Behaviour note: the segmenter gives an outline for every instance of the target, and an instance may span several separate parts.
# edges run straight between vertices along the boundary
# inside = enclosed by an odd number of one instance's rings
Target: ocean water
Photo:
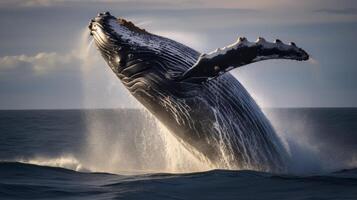
[[[259,171],[216,169],[192,155],[179,144],[164,127],[145,111],[132,109],[84,110],[30,110],[0,111],[0,199],[170,199],[357,199],[357,108],[285,108],[264,110],[291,155],[290,170],[287,174],[273,174]]]

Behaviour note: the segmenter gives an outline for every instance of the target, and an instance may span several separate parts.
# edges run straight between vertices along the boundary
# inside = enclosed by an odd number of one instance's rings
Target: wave
[[[180,173],[151,173],[130,175],[116,174],[104,172],[96,172],[85,170],[79,170],[74,168],[66,167],[70,165],[66,165],[60,166],[59,164],[55,164],[48,162],[37,162],[29,163],[31,162],[11,161],[0,161],[0,172],[1,176],[10,172],[18,172],[22,171],[29,176],[31,172],[40,170],[45,172],[46,171],[55,171],[60,172],[66,174],[88,174],[86,175],[95,174],[110,175],[119,177],[134,178],[136,181],[139,177],[146,178],[155,178],[164,177],[166,178],[171,177],[175,178],[180,177],[196,177],[213,176],[220,177],[218,176],[227,177],[256,177],[278,179],[307,179],[314,180],[326,177],[334,179],[335,178],[342,179],[357,180],[357,168],[345,169],[329,173],[321,173],[306,175],[302,175],[280,174],[265,172],[250,170],[238,170],[216,169],[202,172]],[[48,165],[43,165],[46,163],[51,163]]]
[[[226,170],[213,170],[205,172],[201,172],[181,174],[173,174],[161,173],[138,175],[121,175],[104,173],[82,172],[56,167],[41,166],[37,165],[15,162],[0,162],[0,198],[7,199],[32,199],[45,198],[82,199],[110,199],[114,198],[127,199],[137,199],[141,198],[156,199],[234,199],[238,197],[245,199],[289,199],[293,197],[296,199],[322,199],[326,198],[333,199],[356,199],[357,193],[355,189],[357,185],[357,169],[342,170],[337,172],[325,174],[319,174],[304,176],[280,175],[262,172],[244,170],[240,171]]]
[[[136,168],[132,166],[134,168],[121,168],[120,163],[115,163],[118,165],[112,165],[113,163],[107,157],[110,168],[101,167],[106,163],[99,164],[101,163],[96,164],[86,161],[87,157],[80,157],[78,158],[70,154],[64,155],[51,157],[41,156],[37,156],[26,158],[19,158],[7,160],[0,160],[0,163],[10,163],[25,164],[42,167],[49,167],[60,168],[74,171],[78,172],[99,173],[106,173],[126,175],[150,174],[161,173],[175,173],[179,174],[186,173],[191,173],[189,172],[178,171],[174,171],[168,170],[164,171],[156,169],[144,169]],[[99,159],[101,162],[105,162],[105,158],[103,155],[103,158]],[[202,171],[209,171],[207,170],[199,170]],[[198,170],[193,172],[200,172]],[[189,164],[186,166],[190,166]]]

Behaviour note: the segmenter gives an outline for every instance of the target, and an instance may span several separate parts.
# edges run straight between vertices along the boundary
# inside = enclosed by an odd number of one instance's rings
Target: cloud
[[[0,57],[0,76],[9,73],[23,73],[23,72],[36,74],[37,75],[42,75],[55,72],[62,71],[67,71],[69,72],[74,71],[78,71],[78,68],[76,67],[80,61],[80,58],[72,53],[68,54],[59,54],[55,52],[40,52],[33,56],[25,55],[8,56]]]
[[[43,52],[33,55],[24,55],[6,56],[0,57],[0,109],[46,108],[59,108],[80,107],[82,102],[82,94],[79,58],[73,54],[61,54],[54,52]]]
[[[136,101],[128,93],[128,92],[113,73],[109,69],[94,48],[89,48],[86,43],[83,47],[66,53],[50,52],[41,52],[34,55],[24,55],[6,56],[0,57],[0,109],[11,109],[46,108],[50,109],[57,108],[104,108],[127,107],[133,107],[137,106]]]
[[[337,8],[338,6],[349,5],[354,5],[354,0],[303,0],[299,1],[291,0],[225,0],[218,1],[212,0],[178,0],[174,1],[160,0],[25,0],[2,0],[0,3],[0,7],[12,6],[29,7],[42,7],[55,6],[67,4],[75,4],[84,6],[88,4],[108,4],[124,6],[135,6],[137,8],[146,8],[146,6],[153,5],[153,7],[158,8],[170,7],[173,8],[227,8],[231,9],[238,8],[261,9],[263,10],[268,9],[280,9],[284,8],[288,9],[297,8],[301,9],[312,8],[318,8],[322,5],[329,6],[326,8]]]
[[[343,9],[323,9],[315,10],[315,12],[322,13],[332,14],[343,15],[357,15],[357,8],[345,8]]]
[[[126,7],[137,8],[148,8],[148,6],[151,8],[175,8],[173,9],[182,8],[227,8],[231,9],[238,8],[261,9],[266,9],[288,7],[302,7],[305,5],[310,5],[309,1],[305,1],[283,0],[249,0],[251,1],[243,0],[224,0],[220,1],[208,0],[178,0],[174,1],[160,0],[25,0],[27,1],[19,0],[4,0],[0,2],[0,7],[16,6],[25,7],[41,7],[56,6],[68,4],[75,4],[79,5],[92,4],[107,4],[118,5]]]
[[[180,0],[173,2],[162,0],[153,0],[149,1],[145,0],[25,0],[27,1],[19,0],[5,0],[0,2],[0,7],[43,7],[56,6],[60,6],[68,4],[82,5],[95,4],[120,4],[120,6],[129,6],[134,8],[133,6],[137,7],[142,8],[148,5],[152,5],[154,7],[171,7],[183,5],[187,6],[188,5],[195,5],[197,4],[189,0]]]

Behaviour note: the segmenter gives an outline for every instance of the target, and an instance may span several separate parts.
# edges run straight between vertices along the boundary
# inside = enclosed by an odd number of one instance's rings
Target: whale
[[[107,64],[123,84],[138,101],[169,130],[182,145],[200,159],[207,161],[216,168],[233,169],[243,169],[276,172],[283,172],[287,170],[290,157],[287,149],[269,121],[253,98],[240,82],[229,71],[253,63],[271,59],[286,59],[298,61],[309,60],[309,54],[292,42],[287,44],[278,39],[271,43],[260,37],[254,42],[250,42],[244,37],[240,37],[232,44],[208,53],[201,53],[185,45],[170,39],[149,32],[135,25],[126,19],[115,17],[108,12],[102,12],[92,19],[89,24],[89,31],[94,40],[96,47]],[[131,122],[135,126],[137,122]]]

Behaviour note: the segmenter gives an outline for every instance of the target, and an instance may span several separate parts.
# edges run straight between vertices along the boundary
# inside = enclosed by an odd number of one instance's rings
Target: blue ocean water
[[[212,169],[206,171],[184,152],[177,151],[174,143],[165,146],[165,138],[156,136],[167,132],[162,133],[151,117],[138,110],[124,109],[102,110],[30,110],[0,111],[0,199],[154,199],[357,199],[357,108],[285,108],[283,109],[268,109],[264,110],[277,132],[288,148],[292,157],[291,172],[284,174],[273,174],[259,171]],[[174,152],[166,151],[173,148]]]

